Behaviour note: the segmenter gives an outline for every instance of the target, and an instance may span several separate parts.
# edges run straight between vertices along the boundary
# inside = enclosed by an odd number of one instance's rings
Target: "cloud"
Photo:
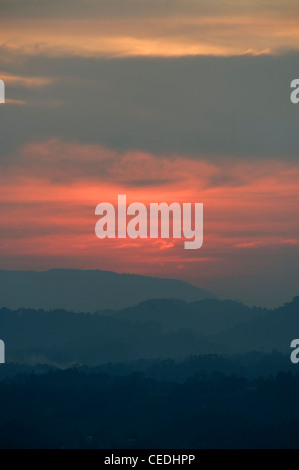
[[[53,78],[38,77],[30,76],[20,76],[12,75],[0,72],[1,79],[7,84],[12,85],[14,85],[20,87],[27,87],[31,88],[42,87],[49,85],[49,84],[54,82]]]
[[[212,162],[202,156],[197,159],[171,155],[164,156],[134,152],[118,152],[95,145],[84,145],[72,142],[49,141],[28,144],[22,150],[19,162],[3,170],[0,177],[0,215],[1,219],[0,254],[4,266],[35,269],[64,266],[83,268],[97,268],[173,277],[179,269],[179,277],[210,287],[213,279],[221,292],[221,286],[226,278],[236,286],[239,278],[248,279],[257,272],[263,272],[265,264],[271,272],[277,268],[277,277],[293,268],[298,250],[298,189],[299,163],[262,159],[258,161],[236,160],[225,158]],[[191,253],[183,249],[183,240],[113,240],[99,241],[94,234],[96,218],[93,211],[99,202],[107,201],[116,204],[118,194],[126,194],[128,203],[139,201],[147,205],[151,202],[204,202],[204,244],[201,249]],[[138,183],[128,185],[127,180]]]
[[[10,99],[6,99],[5,102],[6,104],[11,105],[19,105],[23,106],[27,104],[29,104],[25,101],[21,100]]]
[[[206,156],[199,154],[190,156],[177,154],[157,155],[134,150],[126,151],[118,151],[93,144],[82,144],[78,142],[69,142],[53,139],[52,140],[25,144],[20,150],[18,159],[2,169],[3,185],[7,178],[41,178],[57,185],[66,184],[75,184],[84,180],[89,180],[92,184],[101,183],[113,183],[137,191],[144,188],[163,187],[175,186],[180,189],[188,184],[189,188],[196,187],[200,190],[223,188],[239,188],[249,185],[251,181],[262,181],[264,185],[273,183],[280,176],[280,187],[286,181],[291,191],[290,181],[296,186],[296,179],[298,175],[298,163],[288,164],[278,160],[269,159],[265,160],[261,159],[251,162],[247,159],[235,159],[223,156],[212,161]]]
[[[238,0],[214,0],[211,2],[208,0],[152,0],[149,2],[146,0],[126,0],[126,2],[119,0],[53,0],[49,2],[46,0],[22,0],[0,0],[1,11],[3,18],[43,18],[45,17],[57,19],[62,18],[94,18],[95,16],[111,18],[124,17],[135,17],[139,18],[152,17],[172,17],[186,15],[190,15],[191,19],[198,15],[221,16],[238,16],[241,14],[258,13],[262,15],[283,15],[292,17],[299,9],[297,0],[283,0],[285,2],[269,0],[246,0],[241,2]]]
[[[28,69],[33,80],[46,76],[50,83],[46,86],[24,87],[21,83],[7,84],[6,91],[7,99],[26,102],[28,106],[11,107],[1,106],[2,136],[0,154],[0,166],[8,153],[12,162],[17,148],[27,141],[57,139],[98,144],[117,150],[139,150],[156,154],[209,155],[211,159],[218,155],[253,158],[298,158],[298,107],[290,102],[290,83],[297,75],[298,53],[283,56],[249,55],[226,58],[216,57],[204,57],[173,59],[129,59],[101,60],[77,58],[65,59],[35,57],[28,60],[15,55],[15,62],[4,62],[3,73],[8,76],[21,77],[28,76]],[[6,57],[4,49],[1,54]]]
[[[284,2],[262,1],[241,2],[237,1],[157,0],[146,1],[140,0],[106,0],[102,1],[88,0],[74,0],[50,1],[30,0],[25,2],[18,0],[1,0],[0,5],[2,18],[1,41],[12,52],[17,50],[20,54],[31,55],[101,57],[154,56],[166,57],[196,55],[235,55],[250,51],[254,54],[269,51],[280,53],[288,48],[298,50],[298,23],[299,11],[298,2],[288,0]]]

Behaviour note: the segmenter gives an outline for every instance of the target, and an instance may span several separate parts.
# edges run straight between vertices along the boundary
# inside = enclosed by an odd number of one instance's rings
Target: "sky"
[[[299,1],[168,0],[0,0],[0,77],[6,84],[6,103],[0,106],[0,269],[42,270],[56,268],[100,269],[182,279],[209,290],[223,298],[238,299],[249,304],[276,306],[299,294],[298,275],[299,235],[299,158],[299,106],[290,102],[290,82],[299,76]],[[200,250],[184,250],[182,240],[99,240],[95,235],[95,206],[101,202],[117,203],[117,194],[126,194],[129,202],[200,202],[204,204],[204,243]]]

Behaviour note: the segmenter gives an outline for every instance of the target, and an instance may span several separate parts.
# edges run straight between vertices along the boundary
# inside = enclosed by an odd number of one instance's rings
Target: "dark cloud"
[[[124,184],[129,187],[137,187],[137,188],[141,187],[158,186],[169,185],[179,181],[181,180],[176,179],[170,179],[172,178],[166,179],[159,179],[155,178],[157,179],[149,179],[129,180],[125,180]]]
[[[283,0],[285,2],[269,0],[248,0],[246,1],[232,0],[227,1],[219,0],[180,0],[81,0],[0,0],[1,18],[45,18],[94,18],[95,16],[106,17],[120,17],[124,18],[129,17],[161,16],[186,15],[202,14],[209,15],[237,15],[241,12],[245,13],[254,12],[274,12],[284,14],[287,10],[289,14],[294,12],[298,12],[298,4],[297,0]]]
[[[56,138],[84,143],[95,143],[118,150],[140,149],[154,153],[213,156],[222,155],[249,157],[298,158],[298,133],[299,107],[290,102],[290,81],[297,77],[299,54],[290,54],[283,56],[237,56],[229,58],[203,57],[172,59],[96,59],[70,58],[66,59],[35,57],[7,62],[3,61],[2,73],[29,77],[47,77],[49,83],[45,86],[28,88],[18,81],[6,85],[7,98],[28,103],[24,106],[10,104],[1,106],[1,162],[9,163],[16,148],[27,142]],[[5,49],[0,52],[5,57]]]

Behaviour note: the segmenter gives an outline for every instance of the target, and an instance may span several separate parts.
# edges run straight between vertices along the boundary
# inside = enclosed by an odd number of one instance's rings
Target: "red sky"
[[[256,254],[260,252],[264,258],[264,267],[281,252],[288,252],[299,244],[297,215],[299,204],[298,189],[299,167],[297,163],[290,164],[269,160],[252,161],[223,158],[212,163],[202,156],[196,159],[177,156],[158,157],[149,153],[133,152],[118,153],[99,146],[57,141],[50,141],[25,146],[17,165],[11,166],[2,172],[0,193],[2,229],[0,248],[3,269],[45,269],[51,267],[67,267],[101,269],[180,278],[192,281],[197,278],[200,285],[209,286],[215,277],[224,277],[228,274],[241,277],[260,270],[260,261]],[[200,250],[184,250],[183,240],[99,240],[93,232],[97,218],[94,214],[96,205],[101,202],[110,202],[117,206],[117,194],[126,194],[128,203],[141,201],[147,205],[151,202],[204,202],[204,244]],[[85,174],[82,178],[82,164]]]
[[[13,0],[0,0],[2,12],[0,39],[0,78],[6,82],[6,105],[1,105],[0,188],[0,269],[92,268],[184,279],[226,297],[240,298],[246,302],[274,305],[298,294],[299,208],[298,109],[289,103],[289,85],[298,69],[299,10],[297,1],[234,1],[183,0],[142,2],[138,0],[67,0],[44,2]],[[200,250],[185,250],[182,240],[99,240],[94,234],[96,205],[103,201],[116,203],[118,194],[126,194],[129,202],[202,202],[204,206],[204,244]]]

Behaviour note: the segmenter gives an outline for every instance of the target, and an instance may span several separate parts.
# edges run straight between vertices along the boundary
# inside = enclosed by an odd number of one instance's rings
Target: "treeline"
[[[264,353],[257,351],[247,353],[231,355],[221,355],[213,354],[190,356],[181,361],[176,361],[173,359],[160,359],[156,360],[146,359],[139,359],[135,361],[119,362],[109,362],[95,366],[77,365],[75,367],[79,372],[108,374],[110,376],[122,376],[131,375],[135,373],[142,373],[144,377],[151,378],[160,381],[169,381],[181,383],[191,377],[196,375],[200,377],[209,377],[213,374],[238,375],[250,379],[275,375],[280,371],[289,371],[295,375],[299,370],[299,365],[293,364],[290,360],[290,355],[274,350],[270,353]],[[18,363],[7,363],[0,366],[0,380],[22,374],[44,374],[50,371],[61,370],[57,366],[44,363],[33,365]]]
[[[204,376],[196,375],[180,383],[156,380],[137,373],[124,376],[113,376],[95,371],[83,372],[75,368],[62,371],[55,370],[42,374],[23,374],[0,381],[1,420],[0,425],[0,448],[205,448],[298,448],[299,403],[298,399],[299,377],[288,372],[280,372],[275,377],[261,378],[251,380],[236,375],[212,374]]]

